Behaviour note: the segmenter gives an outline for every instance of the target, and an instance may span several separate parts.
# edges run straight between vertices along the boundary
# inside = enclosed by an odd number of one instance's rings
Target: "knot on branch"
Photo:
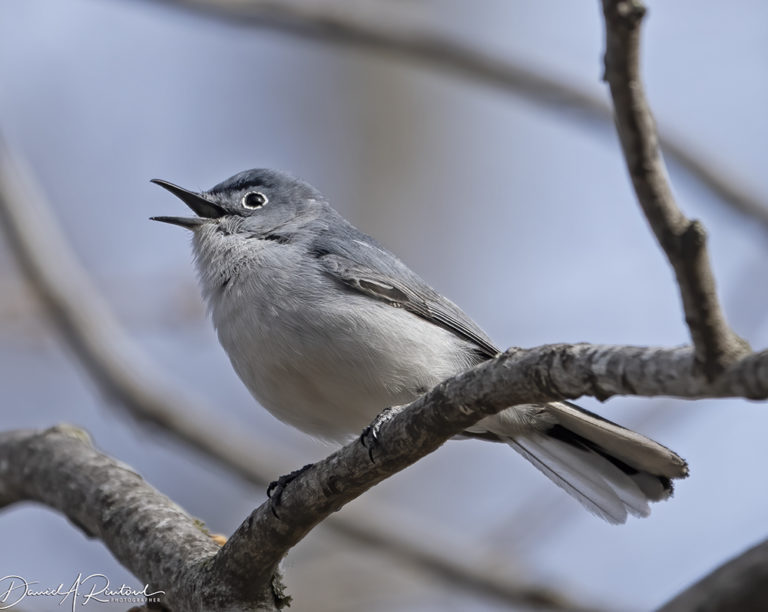
[[[646,7],[638,0],[622,0],[616,3],[616,15],[623,20],[626,27],[631,28],[637,27],[639,23],[644,17],[647,11]]]
[[[566,397],[566,393],[560,388],[559,381],[560,377],[559,374],[568,369],[568,363],[571,356],[566,349],[565,345],[552,345],[547,347],[545,352],[539,356],[538,360],[534,362],[531,371],[531,380],[538,392],[547,397]]]
[[[533,361],[531,372],[531,380],[537,391],[537,397],[543,397],[553,400],[561,400],[574,399],[586,393],[603,402],[615,394],[615,390],[606,387],[601,381],[608,369],[608,364],[605,360],[605,355],[592,345],[578,345],[556,344],[545,347],[544,352],[537,351],[530,356]]]
[[[601,402],[605,401],[616,394],[614,390],[605,387],[601,382],[605,375],[610,372],[611,368],[610,360],[598,350],[593,347],[588,349],[587,355],[588,359],[588,367],[584,368],[584,364],[576,364],[583,369],[582,376],[585,380],[588,386],[588,393]],[[622,373],[622,380],[625,378]]]
[[[93,447],[93,442],[89,432],[84,429],[74,425],[65,423],[61,423],[44,430],[40,434],[40,436],[56,435],[60,435],[80,441],[88,446]]]
[[[706,245],[707,237],[707,232],[700,220],[694,219],[686,227],[680,238],[680,246],[683,257],[688,256],[695,257],[703,250]]]

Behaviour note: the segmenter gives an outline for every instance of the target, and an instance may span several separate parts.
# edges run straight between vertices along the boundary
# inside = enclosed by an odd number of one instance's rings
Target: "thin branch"
[[[257,445],[235,425],[227,426],[219,414],[181,386],[168,384],[172,378],[137,347],[122,327],[79,263],[54,220],[49,206],[29,173],[22,173],[19,161],[13,159],[0,138],[0,224],[27,280],[46,308],[52,322],[92,379],[106,395],[113,398],[135,418],[159,428],[183,443],[217,461],[255,485],[263,487],[291,462],[284,459],[285,452],[262,439]],[[440,554],[420,546],[418,539],[376,519],[376,512],[364,508],[352,508],[343,514],[329,517],[324,526],[333,532],[391,555],[454,586],[512,605],[549,598],[553,601],[565,601],[534,584],[525,584],[485,572],[471,562],[476,544],[465,538],[453,549]],[[569,604],[564,610],[577,607]]]
[[[700,222],[687,219],[677,206],[667,181],[667,175],[661,156],[655,124],[643,91],[639,63],[640,29],[646,8],[637,0],[603,0],[606,29],[605,78],[609,84],[615,108],[615,121],[630,176],[638,199],[656,237],[674,270],[680,290],[685,316],[696,351],[697,362],[708,376],[714,377],[732,362],[749,353],[748,345],[732,331],[725,319],[717,295],[706,246],[706,233]]]
[[[196,12],[240,26],[269,28],[287,34],[334,44],[341,44],[364,48],[423,63],[532,100],[538,105],[557,111],[558,117],[572,120],[612,124],[613,110],[604,99],[583,88],[531,69],[521,62],[491,54],[428,25],[392,16],[392,11],[350,10],[349,2],[301,0],[151,0],[175,7]],[[724,203],[768,228],[768,203],[744,187],[743,182],[729,176],[685,142],[668,134],[662,134],[659,141],[666,154],[717,196]],[[562,113],[563,108],[578,111],[574,113]]]
[[[765,540],[722,565],[686,589],[660,608],[657,612],[688,612],[692,611],[703,612],[761,612],[765,610],[768,599],[768,540]]]

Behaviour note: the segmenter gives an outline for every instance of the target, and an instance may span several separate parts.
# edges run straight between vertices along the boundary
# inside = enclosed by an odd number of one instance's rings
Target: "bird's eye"
[[[258,209],[266,205],[269,199],[261,192],[252,191],[245,194],[241,201],[242,205],[244,208],[253,210]]]

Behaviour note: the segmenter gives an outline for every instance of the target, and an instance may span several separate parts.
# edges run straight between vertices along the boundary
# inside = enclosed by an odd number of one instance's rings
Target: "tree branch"
[[[264,505],[254,511],[224,547],[217,561],[246,582],[251,575],[246,560],[261,554],[261,568],[274,567],[286,551],[303,538],[318,522],[374,485],[418,460],[481,419],[513,405],[541,403],[590,395],[604,400],[615,394],[648,396],[663,395],[691,398],[740,396],[755,399],[768,399],[768,351],[751,355],[733,364],[713,382],[696,373],[694,350],[686,347],[672,349],[562,344],[528,349],[512,349],[444,382],[397,413],[381,427],[380,437],[387,442],[377,451],[374,463],[368,460],[367,450],[356,440],[314,465],[287,485],[280,502],[280,521],[276,526],[271,509]],[[271,534],[265,541],[262,530]]]
[[[768,599],[768,539],[721,565],[660,608],[657,612],[730,612],[734,611],[745,612],[760,612],[765,610]]]
[[[257,445],[235,425],[227,426],[222,417],[180,385],[171,385],[169,376],[134,344],[78,262],[54,220],[46,200],[29,174],[23,172],[18,160],[13,159],[0,137],[0,221],[23,274],[47,310],[51,321],[92,379],[105,395],[115,400],[133,417],[146,424],[154,425],[197,451],[202,452],[250,482],[263,487],[290,461],[280,459],[286,453],[263,440]],[[457,587],[499,600],[508,605],[525,605],[546,602],[551,609],[578,609],[567,598],[535,584],[525,583],[485,572],[471,563],[473,542],[465,539],[454,550],[441,554],[427,550],[414,537],[376,519],[376,512],[363,509],[329,517],[324,526],[333,532],[394,556]]]
[[[319,462],[288,483],[279,499],[279,519],[268,501],[253,512],[218,552],[202,540],[193,521],[171,502],[143,483],[135,473],[93,451],[71,451],[72,440],[83,446],[82,436],[54,429],[43,434],[66,446],[63,457],[47,452],[40,433],[18,432],[0,437],[0,499],[32,498],[60,509],[89,533],[100,536],[116,557],[141,579],[167,593],[170,606],[185,610],[247,609],[255,605],[276,610],[273,586],[278,564],[286,553],[322,520],[379,482],[410,465],[483,418],[513,405],[544,402],[590,395],[603,399],[615,394],[670,395],[689,398],[739,396],[755,399],[768,399],[768,352],[753,354],[730,365],[714,382],[696,372],[694,350],[685,347],[672,349],[578,345],[549,345],[532,349],[512,349],[446,381],[395,414],[380,427],[381,440],[373,462],[368,459],[368,450],[355,440]],[[155,533],[149,515],[159,519],[160,531]],[[19,436],[28,449],[18,447]]]
[[[678,208],[666,179],[667,175],[661,156],[655,124],[644,94],[639,67],[640,30],[645,8],[639,0],[603,0],[606,29],[605,78],[609,85],[615,108],[615,121],[630,176],[641,207],[657,239],[674,270],[679,287],[685,316],[696,351],[697,363],[711,379],[733,362],[749,352],[749,346],[731,330],[726,321],[718,300],[706,246],[706,233],[700,222],[688,220]]]
[[[40,502],[63,513],[89,536],[100,538],[118,560],[150,587],[150,591],[163,590],[166,594],[163,600],[178,606],[178,610],[194,610],[195,605],[185,605],[204,595],[204,588],[197,579],[204,570],[206,559],[216,554],[219,548],[206,534],[197,522],[170,500],[158,492],[127,466],[110,458],[93,448],[87,433],[71,426],[61,426],[42,431],[19,431],[0,433],[0,497],[5,505],[12,502],[28,500]]]
[[[169,593],[171,604],[183,610],[245,609],[257,605],[272,610],[282,604],[273,587],[277,565],[286,552],[327,516],[385,478],[410,465],[480,419],[515,404],[534,403],[592,395],[602,400],[614,395],[671,395],[690,398],[740,396],[759,400],[768,398],[768,352],[753,354],[726,324],[716,297],[702,226],[685,218],[676,207],[665,178],[652,119],[640,86],[638,60],[639,25],[644,10],[637,3],[604,1],[607,29],[606,73],[616,105],[617,125],[631,176],[645,214],[675,270],[695,348],[668,349],[579,345],[555,345],[526,350],[515,349],[446,381],[398,413],[381,427],[382,444],[373,463],[367,460],[367,451],[354,441],[317,464],[288,484],[280,499],[280,519],[266,503],[252,513],[222,549],[215,548],[190,517],[146,484],[134,473],[90,448],[79,433],[60,428],[43,432],[16,432],[0,436],[0,502],[9,503],[19,499],[37,499],[63,511],[87,532],[99,536],[131,571]],[[86,335],[80,335],[78,315],[65,310],[58,314],[78,351],[97,361],[115,356]],[[185,427],[165,413],[147,410],[145,416],[170,428]],[[143,393],[135,379],[127,383],[131,394]],[[107,391],[120,397],[125,387],[107,387]],[[0,184],[9,178],[0,163]],[[53,298],[51,308],[62,306]],[[31,258],[24,265],[35,267]]]
[[[27,500],[40,502],[63,513],[88,536],[100,538],[120,562],[154,590],[164,591],[162,603],[174,610],[214,612],[220,610],[276,610],[284,606],[276,566],[282,556],[271,544],[275,533],[294,527],[273,516],[268,502],[263,505],[260,522],[246,521],[223,549],[214,544],[201,524],[149,485],[128,467],[94,449],[85,431],[65,425],[42,431],[17,431],[0,433],[0,507]],[[521,586],[509,603],[550,610],[595,611],[572,603],[557,593],[547,589]],[[332,466],[327,459],[318,469],[324,491],[335,481]],[[346,466],[353,453],[347,452],[342,464]],[[354,451],[363,448],[356,442],[349,445]],[[515,582],[512,578],[506,590],[511,591]],[[245,548],[240,540],[245,540],[252,548]],[[363,450],[366,464],[368,451]],[[263,551],[258,543],[267,545]]]
[[[178,8],[196,12],[240,26],[269,28],[287,34],[326,42],[366,48],[426,64],[535,101],[537,105],[557,111],[558,117],[584,122],[584,119],[606,123],[612,123],[613,110],[605,101],[588,90],[565,82],[560,78],[532,70],[522,63],[490,54],[431,27],[380,12],[351,10],[348,3],[335,0],[312,1],[304,0],[151,0]],[[746,189],[742,183],[729,176],[683,141],[662,133],[660,141],[666,154],[725,203],[768,228],[768,203]],[[563,108],[578,111],[574,113],[562,113]]]

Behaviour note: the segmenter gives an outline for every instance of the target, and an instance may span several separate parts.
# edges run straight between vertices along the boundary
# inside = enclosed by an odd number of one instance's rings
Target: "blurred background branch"
[[[613,125],[613,110],[606,100],[579,86],[530,68],[522,62],[500,57],[464,42],[425,23],[420,23],[381,6],[373,8],[368,4],[352,7],[349,2],[333,0],[148,0],[223,20],[236,26],[269,28],[295,36],[307,37],[332,44],[341,44],[387,53],[405,60],[411,60],[473,80],[485,85],[497,87],[557,112],[559,117],[587,124],[596,121],[609,126]],[[725,204],[755,220],[768,230],[768,203],[721,169],[715,160],[696,150],[682,138],[674,137],[661,128],[658,141],[666,154],[716,195]]]
[[[766,609],[768,598],[768,539],[760,543],[724,563],[699,580],[661,607],[657,612],[760,612]]]

